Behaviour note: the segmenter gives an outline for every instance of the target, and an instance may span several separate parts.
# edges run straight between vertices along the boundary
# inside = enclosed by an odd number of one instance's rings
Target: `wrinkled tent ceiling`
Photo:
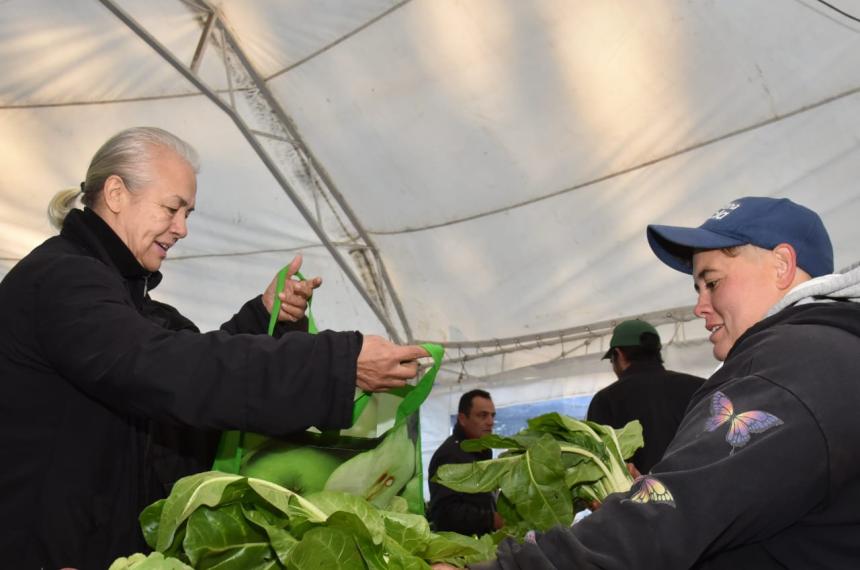
[[[0,3],[0,276],[52,232],[43,212],[54,191],[78,184],[94,151],[110,134],[132,125],[164,127],[191,142],[202,156],[198,202],[189,237],[172,250],[157,297],[176,305],[205,330],[215,328],[298,251],[305,253],[305,273],[325,277],[314,306],[321,327],[376,332],[400,339],[449,342],[448,380],[490,377],[529,365],[530,374],[561,374],[545,362],[601,352],[603,333],[618,319],[639,314],[665,324],[690,319],[691,281],[656,262],[643,236],[646,223],[699,224],[705,215],[741,195],[787,196],[819,211],[832,232],[838,268],[860,261],[857,182],[860,170],[860,23],[814,0],[756,1],[368,0],[238,0],[208,3],[201,0],[5,0]],[[842,9],[860,15],[860,1],[842,0]],[[690,349],[708,360],[707,343],[690,342]]]

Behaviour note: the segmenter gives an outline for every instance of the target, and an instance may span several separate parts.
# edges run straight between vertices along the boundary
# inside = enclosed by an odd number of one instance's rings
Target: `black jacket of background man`
[[[0,567],[22,569],[73,567],[81,570],[104,569],[117,557],[146,550],[137,518],[143,508],[167,494],[177,478],[211,468],[219,430],[234,428],[275,435],[315,426],[327,428],[346,428],[351,417],[360,334],[324,332],[313,336],[279,327],[276,339],[265,335],[268,317],[259,296],[246,304],[221,330],[200,335],[195,325],[170,306],[152,300],[148,292],[160,282],[160,273],[149,274],[101,218],[91,211],[71,211],[60,235],[46,241],[18,263],[0,284],[0,453],[4,459],[0,480]]]
[[[648,473],[660,459],[677,431],[692,396],[703,385],[704,379],[694,376],[667,370],[657,362],[634,361],[621,374],[617,381],[598,392],[591,401],[587,416],[588,420],[618,428],[633,420],[639,420],[643,427],[644,446],[633,455],[632,462],[642,474]]]
[[[495,496],[491,493],[463,493],[452,490],[445,486],[431,481],[429,485],[431,497],[428,513],[428,518],[436,531],[450,531],[468,535],[491,533],[494,529]],[[486,450],[472,453],[461,450],[460,444],[466,437],[462,428],[458,422],[454,428],[453,433],[437,450],[432,457],[428,471],[428,475],[431,480],[440,466],[448,464],[461,464],[484,460],[492,459],[492,450]]]

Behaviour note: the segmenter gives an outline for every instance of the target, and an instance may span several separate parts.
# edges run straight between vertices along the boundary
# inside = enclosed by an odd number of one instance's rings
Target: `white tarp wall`
[[[696,224],[731,199],[743,195],[785,196],[816,209],[832,232],[838,268],[860,261],[857,182],[860,174],[860,23],[814,0],[606,0],[599,2],[548,0],[327,0],[7,0],[0,3],[0,276],[52,232],[43,213],[54,191],[80,183],[92,153],[108,136],[125,127],[144,124],[165,127],[197,146],[202,158],[198,202],[189,237],[172,250],[156,297],[177,306],[204,329],[214,328],[299,251],[304,252],[306,273],[326,278],[315,300],[321,326],[452,343],[432,410],[442,410],[466,384],[491,386],[499,402],[591,391],[610,380],[596,354],[614,320],[639,315],[669,323],[688,319],[693,298],[690,280],[657,263],[643,238],[646,223]],[[691,342],[674,349],[690,371],[707,370],[712,364],[706,344]],[[859,0],[838,2],[848,14],[860,14]]]

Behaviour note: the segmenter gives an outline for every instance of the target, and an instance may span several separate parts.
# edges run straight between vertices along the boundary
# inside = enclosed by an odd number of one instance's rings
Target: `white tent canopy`
[[[205,330],[214,329],[298,252],[305,254],[304,272],[326,280],[314,299],[321,328],[358,329],[406,341],[446,342],[449,355],[424,423],[437,434],[424,439],[430,452],[443,436],[458,393],[473,384],[493,389],[498,404],[592,392],[612,379],[600,357],[613,322],[636,315],[661,325],[669,365],[705,375],[714,365],[699,323],[690,322],[691,281],[657,262],[643,237],[647,223],[698,224],[713,210],[742,195],[786,196],[819,211],[832,234],[838,268],[860,261],[860,192],[860,22],[815,0],[682,1],[440,0],[70,0],[5,0],[0,9],[0,276],[51,233],[44,211],[55,191],[79,184],[94,150],[112,134],[131,125],[160,125],[192,143],[202,156],[198,200],[189,236],[171,251],[156,298],[175,305]],[[860,15],[858,0],[842,0],[845,11]]]

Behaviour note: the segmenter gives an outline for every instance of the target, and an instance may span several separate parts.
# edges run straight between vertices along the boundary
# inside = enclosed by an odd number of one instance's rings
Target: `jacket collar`
[[[99,259],[115,268],[126,280],[143,280],[147,291],[155,288],[161,280],[162,276],[158,271],[151,273],[142,267],[125,244],[102,218],[88,207],[83,210],[74,209],[66,216],[60,234],[64,237],[73,241],[83,246]]]
[[[460,442],[467,439],[466,434],[459,422],[455,420],[455,424],[452,433],[457,441]]]
[[[649,361],[632,361],[626,370],[621,372],[619,379],[623,379],[632,376],[645,373],[651,373],[665,370],[664,365],[657,362]]]

